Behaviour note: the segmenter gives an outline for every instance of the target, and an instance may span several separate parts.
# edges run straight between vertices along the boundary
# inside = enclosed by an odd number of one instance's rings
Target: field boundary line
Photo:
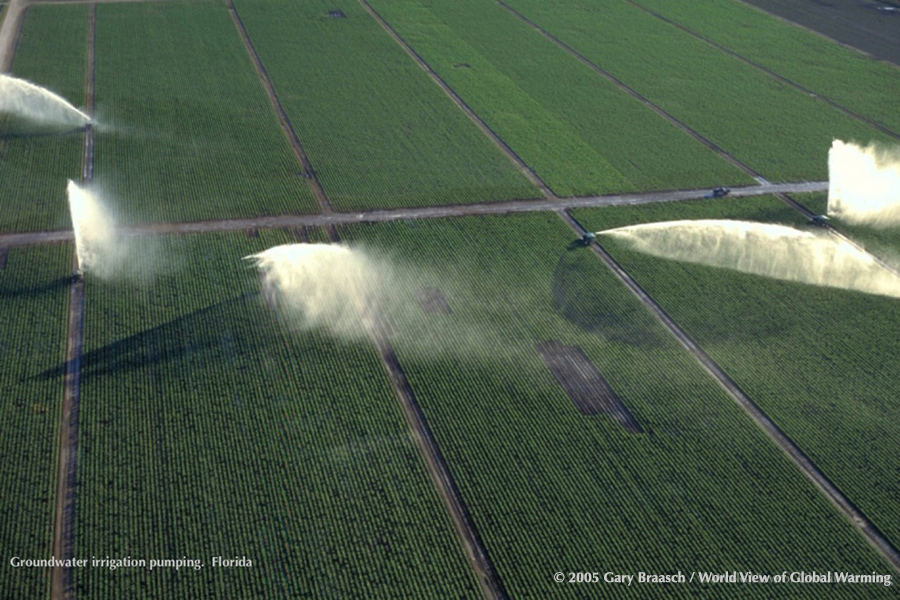
[[[0,60],[0,72],[10,74],[21,34],[29,0],[12,0],[6,7],[0,29],[0,52],[3,56]]]
[[[761,184],[769,183],[760,174],[744,163],[734,157],[722,148],[645,97],[608,72],[579,52],[524,15],[501,0],[496,0],[498,4],[537,32],[580,61],[620,89],[628,94],[678,128],[691,136],[725,160],[752,177]]]
[[[867,518],[818,468],[802,451],[753,401],[727,374],[628,273],[609,252],[595,241],[590,244],[592,249],[615,275],[644,305],[651,313],[701,365],[719,384],[732,399],[815,486],[853,525],[896,571],[900,571],[900,554]],[[585,228],[566,211],[561,210],[557,213],[565,220],[572,230],[581,235],[587,232]]]
[[[711,47],[732,57],[764,73],[781,83],[804,93],[847,115],[896,139],[900,139],[900,134],[865,117],[847,108],[826,96],[817,93],[736,52],[655,11],[642,5],[636,0],[626,0],[629,4],[661,21],[666,23],[695,38],[702,41]]]
[[[365,326],[367,334],[377,353],[391,385],[409,428],[409,432],[419,450],[436,491],[441,498],[456,532],[456,536],[485,597],[490,600],[505,600],[507,596],[500,579],[489,558],[452,476],[405,374],[388,336],[388,328],[383,314],[376,309],[372,314],[371,322]],[[342,240],[334,227],[329,227],[327,232],[330,241],[337,244]]]
[[[334,211],[321,183],[318,179],[306,152],[286,112],[278,99],[276,92],[267,71],[262,63],[232,0],[228,0],[227,5],[240,37],[252,61],[258,76],[269,98],[280,125],[298,162],[303,170],[303,176],[307,181],[322,214],[327,214]]]
[[[80,381],[84,323],[84,278],[79,275],[72,278],[69,303],[63,402],[61,413],[58,460],[58,472],[55,508],[53,554],[58,558],[74,558],[74,529],[77,480],[77,460],[80,401]],[[96,4],[89,7],[85,81],[85,105],[87,114],[93,115],[94,104],[96,16]],[[73,597],[73,569],[54,565],[51,575],[51,600],[65,600]],[[93,174],[93,128],[89,126],[85,129],[82,174],[82,184],[91,183]],[[73,268],[78,269],[77,249],[73,247]]]
[[[357,0],[370,15],[390,36],[432,79],[444,92],[495,145],[499,147],[529,180],[535,186],[541,191],[546,198],[557,198],[550,188],[535,172],[532,168],[525,163],[500,136],[493,131],[475,112],[430,66],[383,18],[366,0]]]

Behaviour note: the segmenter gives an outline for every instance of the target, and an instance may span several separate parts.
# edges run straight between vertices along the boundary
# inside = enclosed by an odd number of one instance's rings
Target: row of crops
[[[195,220],[315,212],[314,201],[287,142],[226,6],[218,2],[107,4],[97,7],[96,59],[96,105],[100,127],[95,143],[95,178],[116,202],[122,222]]]
[[[235,4],[281,101],[332,203],[336,210],[347,210],[480,202],[517,198],[531,198],[540,195],[525,177],[356,2],[333,2],[322,0],[301,3],[238,0]],[[338,9],[343,16],[328,16]]]
[[[762,13],[741,2],[720,2],[716,0],[699,0],[688,4],[661,0],[637,0],[638,3],[794,82],[900,134],[900,113],[895,109],[896,98],[900,97],[900,78],[896,67],[847,50],[823,37]]]
[[[896,454],[900,416],[895,400],[900,390],[895,376],[900,348],[893,326],[900,318],[900,304],[896,299],[836,289],[785,282],[696,265],[663,260],[631,251],[613,239],[602,243],[626,269],[850,499],[896,546],[900,541],[900,519],[895,506],[900,493]],[[751,199],[694,202],[664,206],[576,211],[577,218],[590,229],[601,229],[642,222],[720,217],[802,225],[804,218],[771,197]]]
[[[319,333],[300,333],[274,318],[259,293],[260,282],[240,257],[292,239],[286,233],[262,231],[257,239],[232,233],[136,242],[133,251],[142,261],[181,265],[171,271],[160,271],[151,282],[137,280],[108,283],[87,279],[75,555],[200,558],[205,568],[163,572],[136,569],[76,571],[78,596],[198,598],[217,590],[222,597],[473,597],[478,588],[375,352],[367,342],[338,342]],[[251,558],[253,568],[213,569],[212,556]]]
[[[0,181],[4,182],[0,204],[0,232],[65,228],[70,224],[65,195],[66,178],[78,179],[81,171],[83,136],[80,132],[47,130],[4,115],[0,120]],[[88,10],[84,5],[59,7],[29,6],[12,68],[12,75],[30,80],[70,99],[77,106],[83,104]]]
[[[860,569],[866,572],[888,568],[853,529],[586,248],[566,249],[573,236],[555,214],[358,225],[341,232],[344,237],[389,254],[410,280],[400,285],[388,312],[395,330],[393,344],[492,560],[511,597],[547,597],[561,591],[551,577],[554,572],[593,568],[671,572],[689,567],[715,570]],[[534,344],[551,339],[582,348],[646,433],[630,435],[611,416],[582,416],[540,359]],[[427,315],[416,308],[415,289],[439,287],[453,312]],[[761,597],[819,595],[817,589],[796,587],[741,590]],[[568,594],[591,593],[569,587]],[[674,588],[659,593],[688,593]]]
[[[560,196],[584,195],[655,189],[675,189],[727,183],[753,183],[752,179],[670,123],[527,26],[496,3],[475,0],[447,3],[434,3],[415,0],[377,0],[370,3],[395,30],[536,173]]]
[[[597,3],[590,0],[508,0],[508,4],[641,94],[770,180],[821,180],[827,177],[827,152],[834,138],[867,142],[874,140],[891,141],[890,137],[730,56],[656,18],[624,0]],[[791,35],[794,29],[782,30],[782,35]]]
[[[5,555],[0,570],[0,589],[5,597],[38,598],[47,596],[49,588],[49,570],[12,568],[8,561],[14,556],[25,558],[46,558],[52,551],[58,432],[63,384],[63,373],[55,369],[64,361],[71,248],[68,244],[35,248],[10,250],[0,274],[0,412],[0,480],[4,484],[0,499],[0,545]]]

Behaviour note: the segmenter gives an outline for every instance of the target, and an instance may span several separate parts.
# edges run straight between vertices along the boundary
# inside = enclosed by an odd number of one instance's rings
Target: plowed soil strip
[[[630,433],[643,433],[642,429],[615,392],[603,378],[590,360],[578,346],[566,346],[558,341],[552,340],[536,344],[536,349],[556,380],[565,391],[581,414],[588,416],[603,414],[611,416]]]
[[[882,556],[891,563],[894,569],[900,571],[900,554],[863,514],[851,503],[803,453],[738,386],[675,322],[637,283],[601,245],[592,242],[592,249],[611,270],[677,340],[681,346],[688,350],[708,373],[713,376],[730,397],[742,408],[759,427],[788,457],[797,467],[853,524]],[[582,234],[586,231],[576,220],[564,211],[559,211],[574,232]]]
[[[523,160],[468,106],[465,102],[405,41],[381,16],[366,0],[358,0],[363,7],[410,57],[424,70],[456,105],[494,142],[521,171],[547,198],[556,197],[551,190]]]
[[[765,73],[779,82],[813,97],[851,117],[894,138],[900,139],[900,134],[866,118],[859,114],[846,108],[838,103],[809,89],[804,87],[752,60],[715,42],[708,38],[642,5],[634,0],[628,0],[629,3],[646,13],[666,23],[720,51],[756,69]]]
[[[247,51],[256,69],[257,73],[270,100],[279,122],[303,171],[303,176],[307,181],[320,209],[323,214],[331,213],[333,209],[321,184],[318,180],[306,153],[287,115],[279,101],[267,72],[259,57],[239,16],[233,2],[228,0],[228,8]]]
[[[705,146],[758,181],[762,184],[768,183],[761,175],[729,154],[720,147],[643,96],[575,50],[513,8],[502,1],[498,0],[498,4],[504,8],[549,40],[589,67],[597,73],[680,129],[693,137]]]
[[[80,277],[74,277],[70,290],[65,378],[58,455],[58,474],[55,509],[53,555],[60,559],[74,558],[73,540],[76,486],[76,463],[78,440],[78,422],[80,398],[80,368],[83,338],[84,300],[84,280]],[[89,13],[85,98],[86,113],[93,116],[94,82],[94,54],[96,23],[96,5],[91,5]],[[51,578],[51,600],[63,600],[73,596],[73,570],[57,566],[53,568]],[[89,127],[85,132],[82,179],[83,184],[92,181],[93,165],[93,130]],[[77,255],[73,255],[73,266],[78,267]]]
[[[289,215],[210,221],[163,223],[157,223],[121,228],[120,233],[134,236],[195,234],[213,232],[237,231],[254,228],[325,227],[358,223],[424,219],[527,212],[554,211],[561,209],[614,206],[630,206],[643,204],[701,199],[709,196],[709,189],[697,189],[635,194],[565,198],[546,200],[521,200],[480,204],[382,210],[353,213],[334,213],[319,215]],[[731,196],[742,197],[772,194],[817,192],[827,190],[828,182],[807,182],[801,183],[771,184],[732,188]],[[73,239],[71,230],[45,231],[0,234],[0,246],[8,247],[67,242]],[[790,199],[786,199],[793,207],[810,216],[809,211]]]

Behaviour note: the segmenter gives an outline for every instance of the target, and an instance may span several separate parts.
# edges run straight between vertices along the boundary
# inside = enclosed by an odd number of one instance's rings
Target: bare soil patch
[[[8,261],[8,256],[9,248],[0,248],[0,270],[5,269]]]
[[[602,377],[588,358],[578,346],[566,346],[558,341],[552,340],[536,344],[537,350],[557,381],[561,385],[580,412],[586,416],[604,414],[611,416],[623,426],[629,433],[643,433],[642,429],[614,391]]]
[[[423,312],[431,314],[451,314],[452,311],[446,299],[439,288],[428,287],[416,291],[415,296]]]
[[[900,65],[900,14],[883,10],[887,5],[883,2],[870,0],[744,0],[746,3],[824,35],[836,41],[860,50],[877,58]]]

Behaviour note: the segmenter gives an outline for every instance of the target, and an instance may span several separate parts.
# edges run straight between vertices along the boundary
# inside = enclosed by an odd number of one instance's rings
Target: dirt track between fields
[[[591,244],[594,251],[622,282],[719,383],[732,398],[805,475],[858,529],[864,536],[896,569],[900,571],[900,554],[802,452],[728,376],[665,312],[596,241]],[[749,188],[741,188],[742,191],[769,187],[771,193],[796,210],[808,217],[812,216],[810,211],[786,195],[787,190],[771,191],[771,185],[760,175],[691,128],[673,117],[526,17],[499,0],[498,3],[542,35],[681,129],[736,166],[756,179],[762,185]],[[549,204],[556,207],[556,212],[577,235],[582,235],[587,232],[569,213],[566,206],[548,193],[549,187],[542,186]],[[501,140],[498,146],[515,162],[517,158]],[[467,112],[476,125],[482,122],[475,114]],[[438,84],[442,84],[431,69],[426,68]],[[405,48],[406,43],[393,34]],[[827,190],[827,182],[820,185]]]
[[[741,0],[749,5],[846,46],[895,65],[900,65],[900,13],[890,14],[879,11],[877,7],[884,4],[870,0],[839,0],[828,2],[817,0]]]
[[[894,569],[900,571],[900,554],[874,526],[815,465],[786,434],[779,429],[768,417],[717,364],[662,308],[621,266],[601,245],[592,242],[592,249],[619,279],[650,311],[657,319],[718,383],[725,391],[748,415],[757,425],[787,456],[795,465],[863,535],[880,554],[893,565]],[[571,216],[560,211],[572,230],[580,235],[585,232],[584,228]]]
[[[232,1],[228,0],[228,8],[243,43],[253,63],[259,78],[269,98],[284,133],[303,171],[304,177],[307,181],[321,212],[328,215],[333,209],[322,186],[317,177],[305,151],[289,118],[278,99],[273,85],[264,66],[261,61],[238,13]]]
[[[27,0],[13,0],[6,7],[3,13],[3,21],[0,27],[0,72],[9,73],[12,67],[15,52],[22,26],[27,5]]]
[[[120,228],[120,234],[130,236],[176,235],[278,228],[327,227],[359,223],[456,217],[527,212],[555,211],[561,209],[613,206],[630,206],[643,204],[701,199],[709,195],[709,189],[694,189],[604,196],[561,198],[538,200],[519,200],[478,204],[389,209],[352,213],[338,212],[327,214],[267,216],[250,218],[192,222],[153,223]],[[770,184],[732,188],[731,197],[745,197],[771,194],[815,192],[827,190],[827,182],[806,182],[800,183]],[[72,241],[72,230],[44,231],[0,234],[0,247],[4,248]]]
[[[900,133],[883,126],[847,108],[825,96],[814,92],[793,81],[738,53],[725,47],[683,25],[676,22],[655,11],[644,6],[635,0],[626,0],[632,5],[650,15],[702,41],[712,47],[756,69],[765,73],[777,81],[804,93],[853,118],[896,139],[900,139]]]
[[[77,460],[81,370],[84,322],[84,282],[82,277],[73,278],[70,290],[65,377],[58,454],[58,472],[54,522],[53,549],[54,556],[64,559],[74,558],[74,527],[77,478],[76,468]],[[87,42],[85,82],[85,111],[91,116],[94,112],[94,57],[96,22],[96,4],[90,7]],[[61,567],[54,567],[51,576],[51,600],[65,600],[73,595],[73,570]],[[93,129],[88,127],[85,131],[82,173],[82,183],[91,183],[93,172]],[[73,247],[73,267],[78,267],[78,260]]]

